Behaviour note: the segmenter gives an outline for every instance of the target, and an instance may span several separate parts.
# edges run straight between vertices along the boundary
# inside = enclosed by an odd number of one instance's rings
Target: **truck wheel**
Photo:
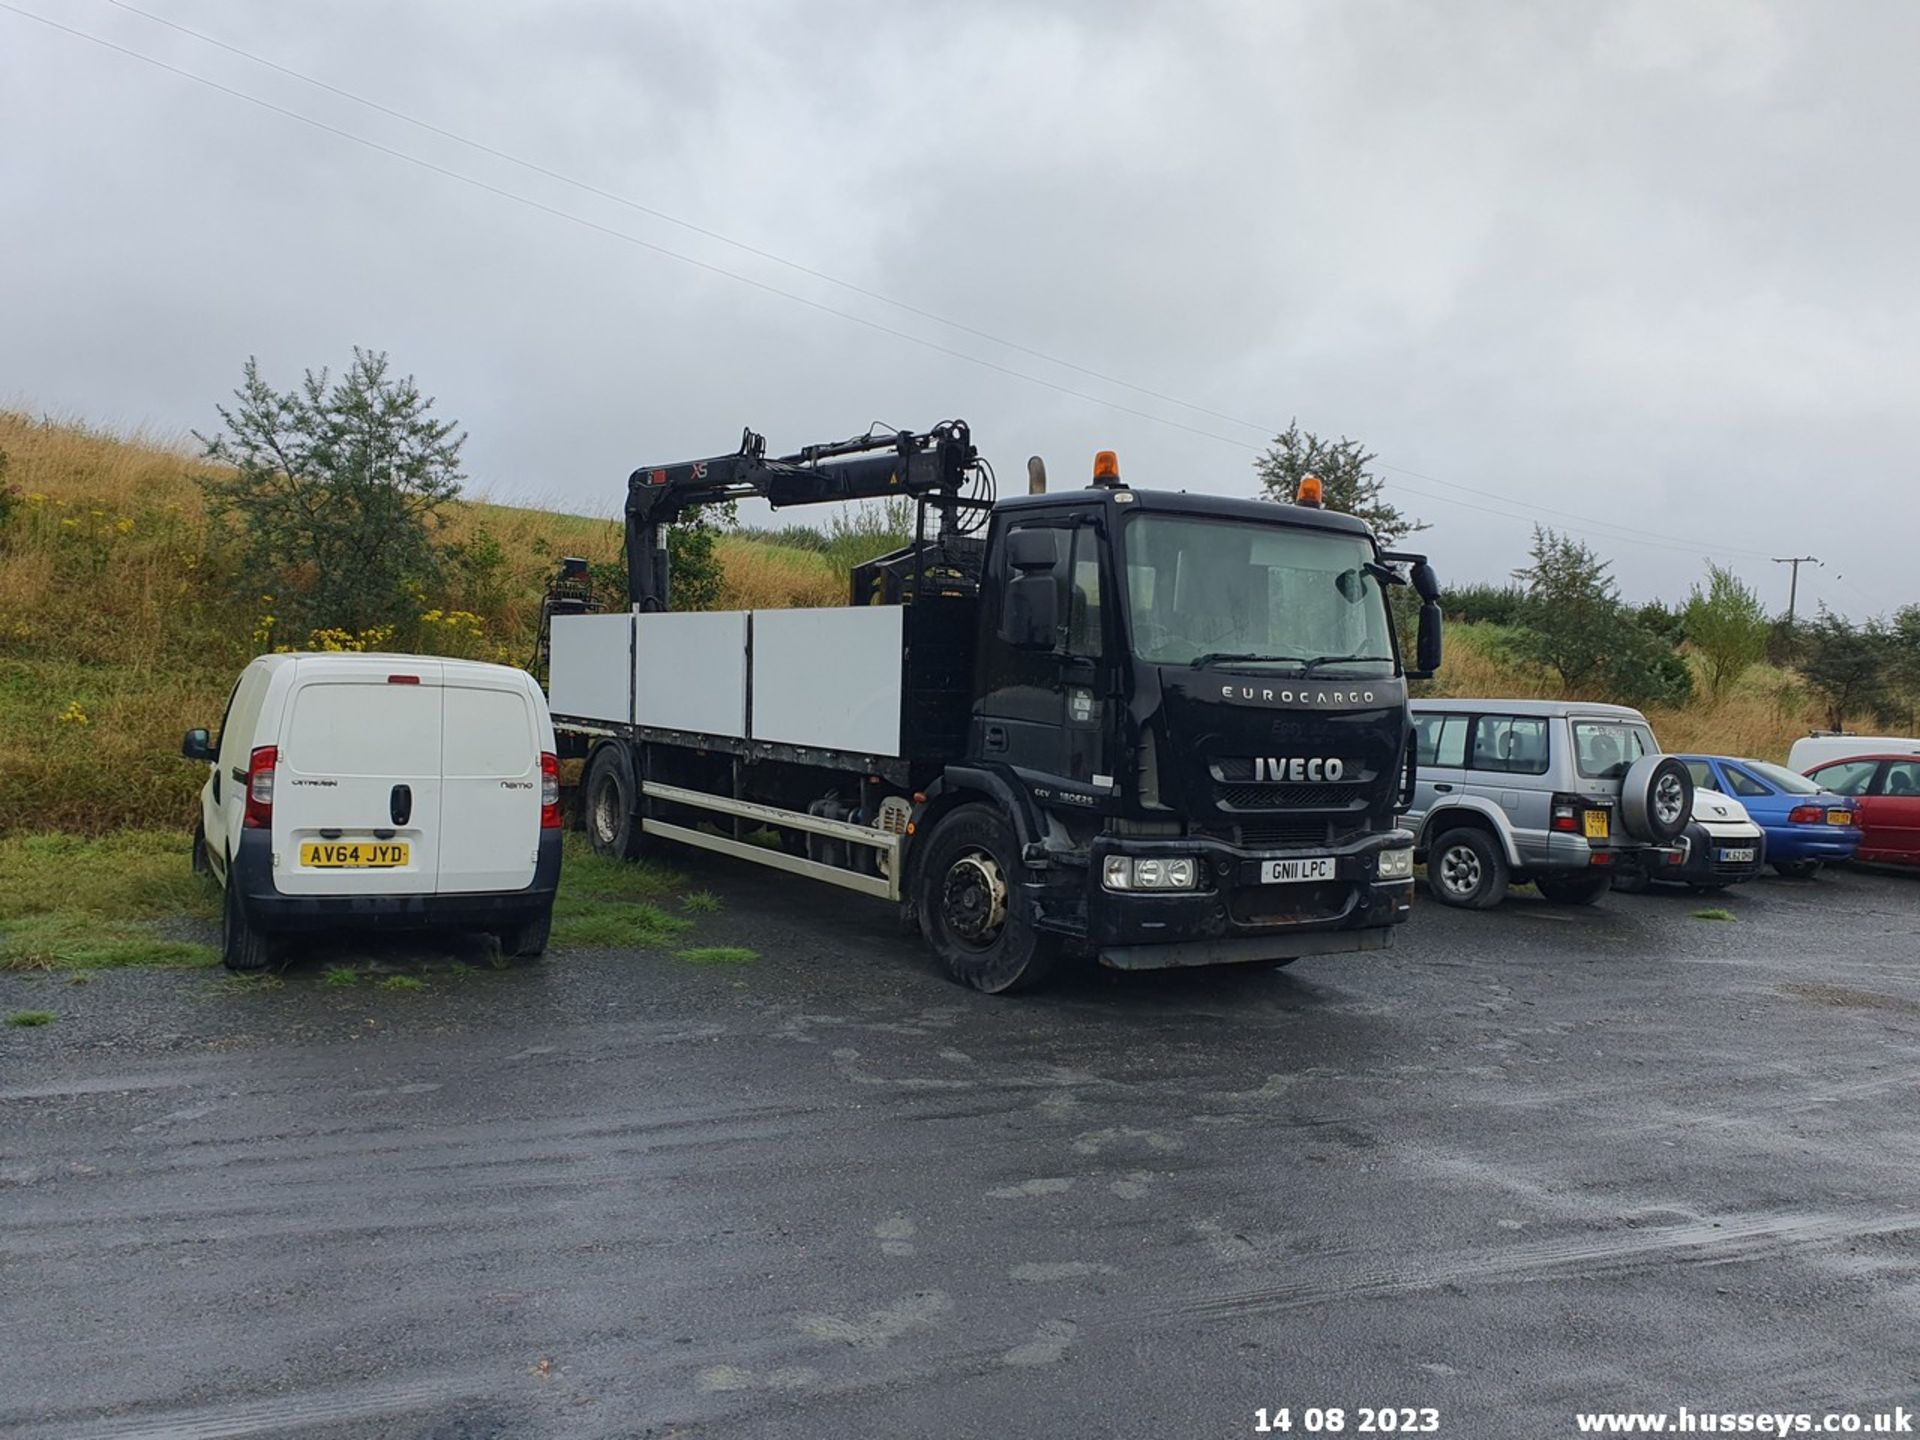
[[[233,880],[234,869],[230,861],[228,868],[229,881],[225,890],[222,930],[222,960],[227,969],[238,972],[251,972],[266,969],[273,961],[273,948],[269,935],[253,923],[246,913]]]
[[[917,866],[917,905],[922,933],[953,978],[989,994],[1002,994],[1030,987],[1044,980],[1058,959],[1057,938],[1039,933],[1032,923],[1031,906],[1017,882],[1019,847],[1010,825],[999,812],[985,805],[966,805],[938,823]]]
[[[596,853],[625,861],[637,858],[640,852],[642,834],[636,813],[636,798],[633,778],[624,757],[617,749],[606,745],[595,756],[588,770],[584,790],[584,813],[590,846]]]
[[[1595,903],[1612,888],[1614,877],[1608,869],[1603,869],[1536,877],[1535,884],[1541,895],[1550,903],[1561,905],[1583,905]]]
[[[1661,845],[1679,838],[1691,821],[1694,785],[1685,765],[1672,755],[1645,755],[1630,768],[1621,785],[1621,820],[1629,835]]]
[[[1506,895],[1510,880],[1507,863],[1486,831],[1464,826],[1444,834],[1430,847],[1428,859],[1429,886],[1436,900],[1459,908],[1488,909],[1497,906]]]
[[[543,955],[549,943],[552,916],[550,910],[518,925],[506,927],[494,932],[502,954],[507,957],[534,959]]]

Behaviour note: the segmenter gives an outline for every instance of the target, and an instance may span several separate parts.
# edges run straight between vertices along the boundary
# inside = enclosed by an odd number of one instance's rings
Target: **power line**
[[[482,191],[902,341],[1108,409],[1257,454],[1261,448],[1244,440],[1130,406],[919,336],[690,255],[360,135],[125,46],[0,0],[0,8],[281,116]],[[454,132],[147,11],[124,0],[106,0],[115,7],[438,136],[862,296],[1068,370],[1201,414],[1264,433],[1277,433],[1277,427],[1239,417],[1103,373],[882,294]],[[1378,462],[1379,468],[1501,502],[1511,508],[1498,510],[1411,486],[1402,487],[1414,495],[1509,520],[1520,519],[1514,509],[1572,521],[1599,531],[1599,537],[1692,552],[1694,545],[1658,533],[1532,503],[1396,465]],[[1746,558],[1771,558],[1761,551],[1727,550]]]
[[[1771,557],[1772,563],[1785,564],[1791,567],[1789,608],[1787,618],[1789,626],[1793,624],[1796,612],[1798,572],[1801,564],[1823,565],[1818,557],[1810,555],[1794,557]]]

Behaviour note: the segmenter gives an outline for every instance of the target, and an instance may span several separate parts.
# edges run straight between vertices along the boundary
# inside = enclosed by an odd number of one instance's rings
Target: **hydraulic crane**
[[[924,433],[873,431],[844,440],[813,445],[785,457],[768,457],[764,437],[747,428],[734,454],[639,468],[629,476],[626,506],[626,542],[631,602],[642,613],[667,610],[670,586],[663,529],[699,507],[746,498],[762,498],[775,507],[904,496],[916,500],[916,541],[903,550],[862,566],[854,581],[855,604],[873,598],[875,574],[893,576],[893,584],[880,586],[887,599],[913,593],[927,573],[977,575],[978,544],[966,538],[983,524],[993,502],[992,470],[974,448],[966,422],[952,419]],[[925,535],[925,511],[935,510],[939,526],[934,538]],[[909,588],[902,583],[909,562],[916,582]]]

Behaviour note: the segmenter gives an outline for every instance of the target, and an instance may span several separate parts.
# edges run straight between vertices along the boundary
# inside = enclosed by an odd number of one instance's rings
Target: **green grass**
[[[50,1023],[56,1018],[53,1012],[41,1010],[24,1010],[11,1013],[7,1018],[7,1024],[16,1027],[34,1027],[43,1026]]]
[[[744,947],[711,946],[686,949],[678,952],[678,958],[693,964],[704,965],[741,965],[755,962],[759,957],[757,951]]]
[[[418,992],[426,989],[425,982],[416,976],[404,974],[395,974],[386,977],[378,982],[379,988],[389,991],[400,992]]]
[[[719,897],[712,892],[703,890],[682,895],[680,901],[682,908],[689,913],[700,914],[716,914],[723,908]]]
[[[1693,913],[1693,918],[1711,921],[1722,921],[1731,922],[1737,919],[1736,915],[1728,909],[1717,907],[1699,909]]]
[[[338,965],[328,967],[322,976],[322,983],[330,987],[343,988],[355,986],[359,978],[359,971],[354,966]]]
[[[132,966],[197,967],[217,963],[217,954],[208,946],[160,937],[151,922],[217,918],[217,889],[190,871],[188,835],[135,831],[94,838],[58,833],[0,837],[0,970],[50,969],[83,970]]]
[[[209,946],[162,938],[139,922],[95,920],[82,915],[36,915],[24,919],[0,921],[0,970],[53,970],[76,971],[129,967],[198,968],[218,964],[218,953]]]
[[[567,835],[560,889],[555,902],[552,941],[556,946],[586,948],[664,948],[690,928],[691,922],[668,913],[660,904],[683,890],[685,878],[652,862],[625,863],[595,854],[581,835]]]

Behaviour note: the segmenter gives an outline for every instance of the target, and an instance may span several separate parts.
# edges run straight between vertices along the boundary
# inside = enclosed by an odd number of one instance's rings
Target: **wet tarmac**
[[[1727,899],[1613,896],[1594,909],[1555,909],[1523,891],[1495,914],[1457,914],[1423,901],[1394,951],[1255,973],[1080,976],[1033,998],[983,998],[947,983],[877,904],[719,862],[694,864],[727,907],[701,924],[701,943],[756,948],[754,964],[697,966],[661,953],[555,953],[545,964],[456,974],[460,948],[426,954],[420,992],[325,986],[323,953],[261,987],[198,971],[0,978],[0,1010],[55,1009],[53,1025],[0,1031],[0,1433],[36,1437],[1238,1437],[1255,1435],[1259,1407],[1343,1407],[1430,1407],[1442,1436],[1570,1436],[1581,1409],[1912,1409],[1920,1366],[1920,877],[1852,873],[1753,885]],[[1694,918],[1704,904],[1726,904],[1734,922]]]

